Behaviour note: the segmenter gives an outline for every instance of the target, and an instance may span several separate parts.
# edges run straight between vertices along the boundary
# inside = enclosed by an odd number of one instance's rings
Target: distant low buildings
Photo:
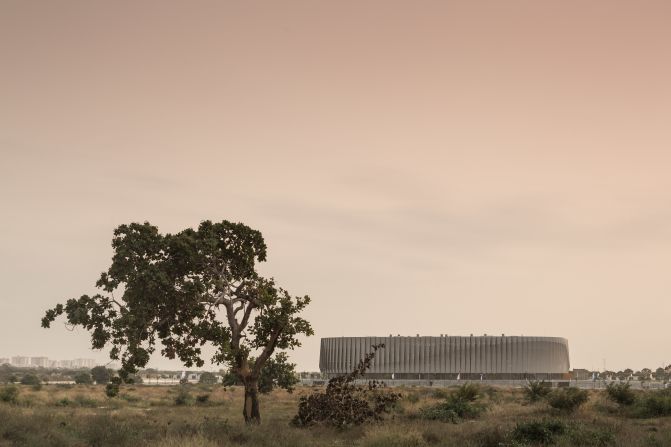
[[[36,357],[18,356],[14,356],[10,358],[0,358],[0,365],[4,364],[8,364],[12,366],[24,368],[55,368],[70,369],[93,368],[97,363],[92,359],[57,360],[51,360],[47,357],[41,356]]]
[[[42,367],[44,368],[49,367],[49,359],[46,357],[31,357],[30,362],[30,366],[38,367]]]
[[[23,367],[29,367],[30,365],[30,360],[28,357],[20,356],[15,356],[11,358],[11,364],[12,366]]]

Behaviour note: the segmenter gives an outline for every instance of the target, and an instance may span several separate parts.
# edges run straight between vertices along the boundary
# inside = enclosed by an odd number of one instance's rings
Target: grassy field
[[[607,399],[604,392],[591,392],[588,403],[572,414],[557,412],[544,403],[526,403],[521,390],[483,388],[482,404],[488,409],[477,419],[453,423],[421,419],[421,410],[444,400],[447,389],[399,388],[404,397],[395,410],[382,422],[341,430],[324,427],[297,428],[290,425],[300,395],[311,392],[310,388],[299,388],[292,394],[279,391],[261,397],[262,425],[245,427],[241,416],[242,389],[217,386],[188,386],[186,395],[182,387],[124,386],[118,398],[106,398],[103,386],[76,386],[46,385],[38,389],[28,386],[19,386],[19,393],[13,401],[0,403],[0,446],[187,446],[360,446],[364,447],[477,446],[485,447],[539,445],[576,446],[671,446],[671,418],[638,418],[626,416],[618,406]],[[563,428],[555,434],[550,433],[554,425]]]

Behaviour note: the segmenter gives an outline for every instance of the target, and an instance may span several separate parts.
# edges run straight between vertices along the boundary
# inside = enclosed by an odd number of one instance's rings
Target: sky
[[[313,301],[305,315],[316,332],[289,356],[301,370],[318,370],[320,336],[501,334],[567,337],[572,367],[596,369],[652,368],[671,363],[668,325],[671,308],[671,82],[671,3],[664,1],[477,1],[179,1],[1,0],[0,13],[0,358],[15,355],[106,359],[106,352],[91,351],[87,332],[57,324],[47,331],[39,326],[45,310],[69,298],[96,292],[95,280],[110,265],[112,231],[122,223],[149,221],[167,233],[195,226],[204,219],[240,221],[262,232],[270,249],[268,259],[259,269],[296,295],[310,294]],[[176,367],[175,363],[154,356],[150,366]]]

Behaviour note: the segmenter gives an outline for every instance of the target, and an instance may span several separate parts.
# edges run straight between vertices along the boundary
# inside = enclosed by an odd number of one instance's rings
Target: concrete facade
[[[366,376],[372,378],[416,380],[465,380],[469,379],[516,380],[528,378],[547,379],[567,379],[570,366],[567,340],[559,337],[487,336],[446,336],[434,337],[391,336],[387,337],[349,337],[325,338],[321,339],[320,370],[328,377],[350,372],[367,353],[372,351],[371,345],[384,344],[385,348],[379,350]]]

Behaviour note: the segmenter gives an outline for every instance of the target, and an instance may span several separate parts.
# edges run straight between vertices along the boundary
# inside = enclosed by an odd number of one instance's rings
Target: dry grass
[[[591,392],[589,402],[575,413],[568,415],[555,412],[542,403],[526,404],[520,390],[485,389],[483,399],[489,410],[479,419],[456,424],[419,419],[419,409],[442,401],[446,390],[419,388],[400,388],[405,398],[384,423],[342,430],[319,427],[304,429],[292,427],[289,423],[296,410],[298,397],[311,391],[307,388],[298,388],[294,394],[278,391],[261,399],[263,421],[261,426],[244,426],[241,413],[243,393],[240,388],[225,389],[220,386],[191,386],[188,391],[193,398],[187,405],[175,405],[180,387],[135,386],[123,387],[119,397],[112,399],[105,397],[103,386],[70,386],[45,385],[39,390],[22,386],[16,403],[0,403],[0,446],[133,446],[144,445],[165,447],[258,446],[295,446],[428,447],[432,446],[487,447],[534,445],[513,442],[510,434],[517,423],[553,418],[562,421],[570,430],[553,442],[556,446],[595,445],[638,447],[671,446],[671,418],[641,419],[626,418],[601,392]],[[208,402],[199,405],[194,397],[209,393]]]

